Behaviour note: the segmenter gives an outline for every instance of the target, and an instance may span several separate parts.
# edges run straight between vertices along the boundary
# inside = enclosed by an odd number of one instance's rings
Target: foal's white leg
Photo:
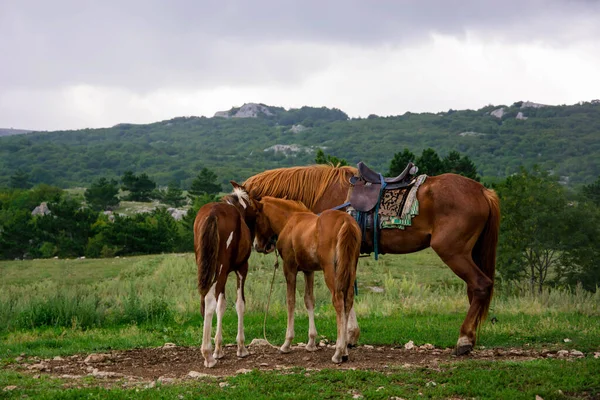
[[[237,356],[242,358],[248,356],[249,352],[245,346],[244,321],[245,303],[243,297],[243,292],[245,280],[241,273],[237,272],[237,288],[236,309],[238,317],[238,330],[236,339],[238,348],[237,349]]]
[[[215,296],[215,292],[216,282],[210,289],[205,298],[205,306],[204,321],[202,342],[201,351],[205,360],[204,363],[205,367],[212,368],[216,363],[216,361],[211,353],[211,335],[213,315],[217,306],[217,302]]]
[[[308,331],[309,339],[306,348],[307,351],[315,351],[318,349],[315,342],[316,340],[317,332],[314,317],[314,309],[315,299],[313,290],[314,284],[314,272],[305,272],[305,292],[304,299],[309,319],[309,333]]]
[[[346,335],[347,329],[347,321],[348,319],[345,310],[344,302],[342,293],[336,293],[333,300],[336,311],[337,327],[337,331],[336,350],[334,355],[332,359],[333,362],[338,364],[342,362],[347,360],[348,356]]]
[[[360,329],[357,322],[357,317],[353,306],[349,314],[347,324],[347,340],[348,346],[353,346],[357,345],[360,334]]]
[[[223,333],[222,321],[226,308],[226,302],[225,295],[224,291],[220,293],[219,292],[218,297],[216,310],[217,316],[217,326],[215,338],[215,349],[213,355],[214,358],[219,359],[224,356],[224,351],[222,346],[223,338],[222,339]]]
[[[288,314],[287,325],[286,338],[284,343],[279,350],[283,353],[289,353],[291,350],[291,343],[295,335],[294,330],[294,322],[295,300],[296,278],[296,273],[286,272],[285,275],[287,283],[287,308]]]

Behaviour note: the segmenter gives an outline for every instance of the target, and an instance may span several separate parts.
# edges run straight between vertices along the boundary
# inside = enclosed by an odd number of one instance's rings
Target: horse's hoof
[[[217,350],[215,350],[214,354],[213,352],[213,357],[216,359],[220,359],[224,357],[224,351],[221,349]]]
[[[349,356],[347,355],[343,355],[342,358],[342,362],[347,362],[349,360]]]
[[[453,350],[452,354],[458,356],[469,354],[473,349],[473,345],[469,344],[468,345],[464,345],[458,346]]]
[[[281,354],[287,354],[291,352],[291,349],[289,348],[280,348],[279,351]]]
[[[204,362],[204,366],[207,368],[211,368],[215,366],[217,362],[217,360],[215,359],[206,359]]]
[[[241,349],[243,350],[238,350],[237,353],[237,357],[240,358],[244,358],[248,356],[249,354],[248,350],[245,348]]]
[[[305,348],[307,351],[312,352],[319,350],[317,346],[313,344],[314,345],[307,345]]]

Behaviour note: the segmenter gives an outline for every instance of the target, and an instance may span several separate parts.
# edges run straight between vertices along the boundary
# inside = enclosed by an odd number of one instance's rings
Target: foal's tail
[[[217,272],[217,268],[219,244],[219,235],[216,215],[211,213],[205,219],[200,222],[196,221],[194,226],[195,240],[195,248],[196,262],[198,269],[198,287],[201,297],[201,313],[204,317],[204,311],[205,305],[204,298],[214,281]]]
[[[335,254],[335,292],[344,294],[344,300],[348,300],[349,291],[353,289],[353,284],[356,277],[356,269],[360,253],[361,235],[360,229],[354,220],[349,218],[343,222],[342,226],[338,233]],[[345,304],[346,312],[350,312],[351,304]]]
[[[500,224],[500,212],[499,199],[496,193],[492,190],[484,188],[483,193],[488,204],[490,212],[486,224],[473,249],[472,254],[473,260],[483,273],[493,282],[490,290],[490,294],[480,313],[476,318],[476,326],[477,328],[486,317],[488,312],[492,297],[496,263],[496,250],[498,241]]]

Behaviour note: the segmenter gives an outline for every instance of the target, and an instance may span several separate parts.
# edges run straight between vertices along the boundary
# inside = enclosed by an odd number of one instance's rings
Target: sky
[[[435,112],[529,101],[546,104],[571,104],[600,98],[600,0],[463,0],[301,0],[216,0],[96,0],[0,0],[0,128],[51,130],[109,127],[119,123],[147,123],[183,116],[211,116],[216,112],[251,102],[291,108],[307,105],[339,108],[352,117],[400,115],[406,112]]]

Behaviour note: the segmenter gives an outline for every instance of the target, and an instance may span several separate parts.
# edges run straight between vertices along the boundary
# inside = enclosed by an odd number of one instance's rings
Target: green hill
[[[306,107],[288,110],[278,107],[255,105],[254,114],[240,112],[250,110],[245,106],[218,113],[219,117],[181,117],[145,125],[120,124],[111,128],[31,133],[0,138],[0,186],[7,186],[10,178],[19,168],[29,174],[32,183],[42,182],[67,187],[87,185],[98,176],[119,177],[127,170],[147,173],[161,185],[175,179],[187,186],[202,167],[214,169],[225,184],[230,179],[240,180],[263,170],[277,167],[310,164],[314,159],[314,150],[319,147],[353,164],[361,160],[376,169],[386,171],[393,154],[407,147],[418,156],[424,148],[433,147],[441,157],[454,150],[469,156],[476,164],[480,174],[486,177],[503,177],[518,170],[519,166],[531,167],[536,164],[562,177],[563,181],[575,184],[593,182],[600,173],[600,100],[566,106],[542,106],[531,103],[517,102],[510,106],[487,106],[478,110],[466,110],[437,113],[406,113],[400,116],[381,117],[372,115],[365,119],[349,119],[345,113],[336,109]]]

